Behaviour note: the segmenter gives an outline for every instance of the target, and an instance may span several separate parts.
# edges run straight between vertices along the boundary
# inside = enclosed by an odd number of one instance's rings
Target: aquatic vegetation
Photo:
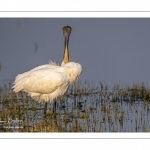
[[[96,84],[87,82],[82,83],[79,81],[74,84],[70,86],[67,92],[62,99],[57,101],[57,106],[56,113],[53,113],[53,103],[48,103],[45,117],[44,112],[44,102],[40,103],[34,100],[25,93],[20,91],[17,95],[11,90],[12,82],[6,83],[0,86],[0,131],[3,132],[149,132],[150,128],[149,118],[150,118],[150,89],[143,84],[138,84],[134,83],[131,85],[126,85],[124,86],[117,83],[111,88],[106,84],[100,82],[98,86]]]

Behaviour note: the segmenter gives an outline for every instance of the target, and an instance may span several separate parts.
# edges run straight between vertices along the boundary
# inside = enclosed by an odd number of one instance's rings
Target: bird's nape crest
[[[59,64],[58,64],[54,61],[50,60],[49,63],[50,65],[59,66]]]

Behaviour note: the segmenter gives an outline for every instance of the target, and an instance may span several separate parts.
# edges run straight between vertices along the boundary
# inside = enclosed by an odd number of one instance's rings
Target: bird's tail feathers
[[[26,76],[23,74],[21,74],[17,76],[13,84],[13,88],[12,86],[13,91],[17,93],[18,92],[22,90],[23,88],[23,84],[25,80],[24,77]]]

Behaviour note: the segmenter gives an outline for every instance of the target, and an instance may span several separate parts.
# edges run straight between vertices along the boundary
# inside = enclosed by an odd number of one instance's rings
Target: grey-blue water
[[[33,100],[28,96],[24,93],[19,93],[18,98],[9,88],[1,89],[0,96],[0,131],[3,132],[149,132],[150,130],[150,106],[149,99],[145,99],[143,94],[144,88],[139,90],[135,89],[134,90],[138,93],[138,97],[133,95],[133,90],[128,90],[125,98],[122,91],[122,94],[119,95],[120,90],[116,87],[111,91],[107,88],[103,88],[93,87],[89,88],[85,85],[77,89],[77,83],[76,87],[71,86],[65,96],[61,99],[57,100],[57,106],[56,113],[53,113],[53,103],[48,103],[45,116],[44,111],[44,107],[45,103],[40,103]],[[146,97],[148,98],[148,94]]]

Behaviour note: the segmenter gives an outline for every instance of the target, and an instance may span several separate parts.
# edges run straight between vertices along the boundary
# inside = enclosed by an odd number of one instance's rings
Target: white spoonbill
[[[26,72],[18,75],[15,80],[14,83],[13,87],[13,91],[17,93],[17,92],[22,91],[27,92],[29,96],[38,101],[42,102],[51,102],[55,101],[55,108],[56,106],[56,100],[61,97],[65,94],[70,84],[73,84],[82,72],[82,66],[78,63],[73,62],[69,62],[69,52],[68,48],[69,36],[71,32],[71,27],[65,25],[62,29],[65,41],[64,49],[64,53],[63,60],[61,66],[60,66],[53,62],[51,62],[48,64],[42,65],[34,68],[29,71]],[[47,107],[47,103],[46,103],[46,107]],[[56,107],[55,110],[53,111],[56,111]]]

